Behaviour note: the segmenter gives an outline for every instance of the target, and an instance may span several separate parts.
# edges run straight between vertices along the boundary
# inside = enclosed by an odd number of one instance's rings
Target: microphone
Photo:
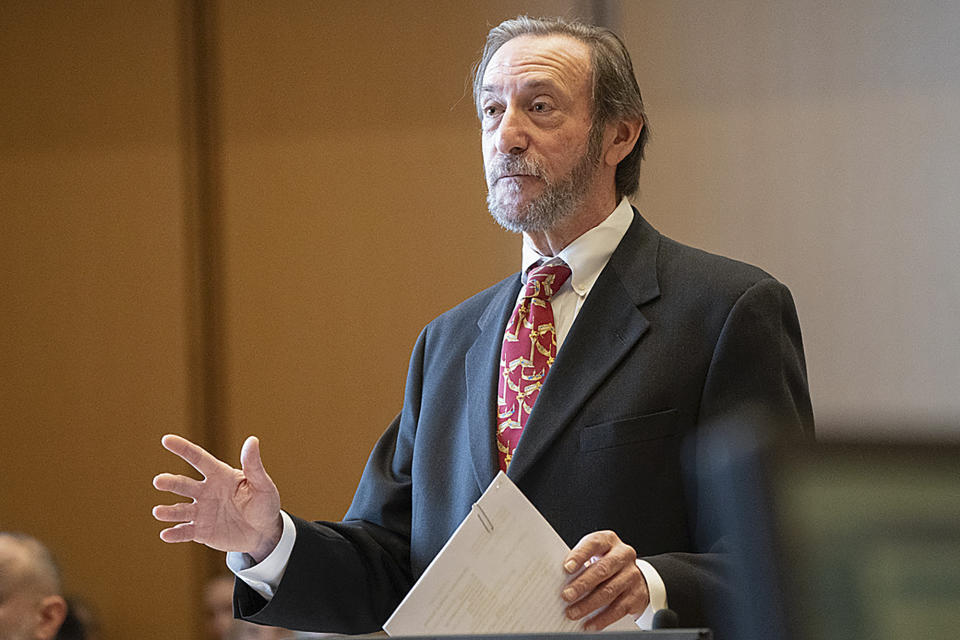
[[[657,610],[655,613],[652,620],[652,629],[670,629],[679,627],[679,620],[677,614],[672,610],[668,608]]]

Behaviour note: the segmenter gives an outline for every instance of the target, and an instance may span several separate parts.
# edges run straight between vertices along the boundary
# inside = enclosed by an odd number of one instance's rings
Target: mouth
[[[505,174],[497,177],[496,181],[513,179],[517,180],[525,178],[537,179],[538,177],[532,174],[516,173],[511,174]]]

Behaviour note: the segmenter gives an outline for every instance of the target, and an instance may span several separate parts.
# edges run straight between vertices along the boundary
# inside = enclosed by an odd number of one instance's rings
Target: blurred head
[[[24,534],[0,531],[0,637],[4,640],[49,640],[55,637],[67,613],[67,604],[63,597],[59,570],[50,552],[37,540]]]
[[[208,581],[204,587],[203,598],[205,635],[212,640],[223,640],[228,637],[234,622],[233,607],[233,597],[234,577],[230,575],[220,575]]]
[[[514,231],[547,230],[564,216],[575,211],[590,189],[610,189],[617,199],[634,194],[638,188],[640,165],[648,134],[643,104],[628,52],[620,39],[610,30],[561,19],[534,19],[523,16],[503,22],[489,32],[483,54],[475,69],[474,96],[483,131],[484,157],[491,212],[502,225]],[[624,133],[616,128],[622,122],[639,123],[639,134],[627,137],[626,147],[610,153],[609,143]],[[611,184],[591,184],[604,161],[612,162]]]
[[[203,597],[204,615],[204,631],[206,636],[212,640],[279,640],[290,636],[290,632],[283,628],[264,626],[236,619],[233,612],[233,600],[234,578],[230,573],[211,578],[204,587]]]

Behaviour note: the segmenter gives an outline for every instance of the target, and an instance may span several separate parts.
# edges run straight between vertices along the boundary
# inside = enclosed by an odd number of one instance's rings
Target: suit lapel
[[[659,296],[656,263],[660,235],[635,212],[634,220],[589,294],[561,348],[529,418],[507,474],[516,481],[535,465],[553,441],[567,426],[613,369],[631,350],[648,328],[649,323],[639,309],[641,305]]]
[[[497,385],[500,373],[499,366],[504,329],[516,302],[521,284],[519,275],[503,285],[477,320],[479,335],[465,355],[465,367],[469,438],[475,477],[481,492],[486,489],[498,471],[498,466],[495,442]]]

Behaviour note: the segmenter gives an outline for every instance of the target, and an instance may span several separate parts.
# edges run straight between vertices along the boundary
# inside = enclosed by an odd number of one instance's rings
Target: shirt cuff
[[[651,629],[654,615],[658,610],[667,608],[667,595],[664,583],[660,575],[653,566],[646,561],[638,558],[635,562],[646,580],[650,601],[647,607],[636,621],[637,626],[645,630]]]
[[[283,529],[280,541],[272,552],[258,564],[249,554],[238,552],[227,552],[226,557],[227,567],[239,578],[269,602],[273,597],[285,572],[296,538],[296,528],[290,516],[281,510]]]

